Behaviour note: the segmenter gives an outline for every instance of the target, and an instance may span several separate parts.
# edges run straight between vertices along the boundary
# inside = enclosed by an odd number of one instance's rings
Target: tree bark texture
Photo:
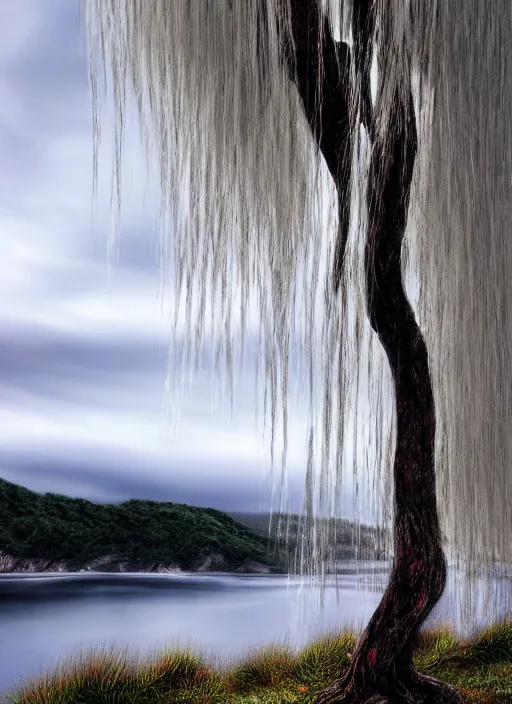
[[[381,144],[372,127],[372,109],[369,91],[369,44],[372,32],[372,19],[368,0],[355,3],[353,35],[356,73],[359,78],[360,118],[367,129],[372,145],[367,196],[369,223],[365,253],[367,300],[370,322],[386,352],[394,380],[397,420],[396,450],[394,461],[394,560],[390,580],[381,601],[359,641],[347,673],[320,694],[317,704],[388,702],[392,704],[442,704],[461,701],[460,694],[451,686],[419,674],[413,667],[413,649],[421,626],[443,593],[446,582],[446,563],[442,548],[437,509],[434,457],[435,412],[426,345],[402,286],[401,249],[406,226],[410,189],[417,147],[417,137],[412,94],[405,100],[397,93],[393,102],[389,133]],[[348,229],[351,158],[345,157],[352,148],[352,132],[349,115],[349,86],[350,51],[346,45],[336,46],[327,26],[323,28],[321,53],[317,50],[320,22],[316,0],[292,0],[292,25],[295,49],[290,65],[311,129],[335,182],[340,202],[340,227],[333,276],[335,289],[339,284]]]

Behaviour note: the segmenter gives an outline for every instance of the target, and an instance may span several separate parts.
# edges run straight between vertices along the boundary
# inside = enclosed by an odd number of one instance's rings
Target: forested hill
[[[160,570],[178,568],[185,570],[258,570],[252,563],[270,566],[271,571],[284,571],[284,564],[276,558],[266,537],[251,530],[221,511],[165,502],[133,500],[117,505],[103,505],[55,494],[39,494],[0,478],[0,571],[56,569],[74,570],[87,569],[126,571]]]

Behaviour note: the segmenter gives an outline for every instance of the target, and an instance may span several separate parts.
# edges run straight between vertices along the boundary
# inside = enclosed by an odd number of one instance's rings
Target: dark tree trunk
[[[348,673],[321,695],[318,704],[369,702],[375,696],[394,704],[409,702],[428,703],[461,702],[461,697],[452,687],[417,673],[413,666],[413,649],[419,629],[443,593],[446,581],[446,564],[442,549],[437,510],[434,458],[435,413],[426,346],[403,289],[401,271],[401,247],[406,225],[410,188],[416,152],[416,130],[411,93],[406,104],[396,95],[390,122],[392,129],[384,144],[373,141],[367,198],[369,222],[365,259],[368,310],[371,324],[386,351],[394,379],[397,416],[397,433],[394,466],[395,508],[394,543],[395,553],[390,582],[356,649]]]
[[[403,288],[401,269],[401,250],[407,219],[410,189],[417,147],[417,136],[411,92],[405,102],[397,93],[393,104],[389,133],[381,144],[373,131],[369,93],[369,55],[367,38],[372,26],[367,0],[363,0],[354,13],[355,60],[360,82],[360,115],[373,143],[367,197],[369,220],[365,259],[368,310],[370,321],[386,352],[394,379],[397,417],[396,453],[394,463],[395,509],[394,540],[395,556],[390,580],[382,599],[359,642],[347,673],[321,694],[317,704],[388,702],[392,704],[441,704],[461,701],[460,695],[452,687],[416,672],[413,665],[413,649],[421,626],[444,591],[446,580],[446,563],[442,549],[437,510],[434,458],[435,412],[426,346]],[[322,52],[316,51],[320,28],[316,0],[292,0],[292,25],[296,51],[290,64],[312,131],[336,184],[340,201],[340,229],[334,275],[335,287],[339,284],[348,227],[348,202],[351,161],[346,152],[352,148],[349,114],[349,82],[350,53],[346,45],[336,46],[327,27],[322,36]]]

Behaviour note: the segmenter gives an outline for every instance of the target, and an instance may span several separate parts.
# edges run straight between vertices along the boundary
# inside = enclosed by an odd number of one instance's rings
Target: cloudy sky
[[[227,398],[214,399],[210,370],[204,367],[194,380],[188,396],[176,402],[180,420],[173,426],[163,414],[172,304],[161,293],[155,243],[156,187],[147,176],[136,135],[127,139],[127,173],[119,254],[110,268],[108,262],[110,175],[108,134],[101,159],[99,188],[93,218],[91,101],[89,91],[81,0],[18,0],[3,7],[0,28],[0,326],[0,476],[38,491],[53,491],[100,501],[121,501],[132,497],[184,502],[230,510],[261,510],[269,507],[269,439],[262,436],[262,421],[255,404],[254,369],[249,365],[239,373],[233,414]],[[306,456],[306,417],[293,409],[290,417],[289,470],[291,495],[300,509]]]

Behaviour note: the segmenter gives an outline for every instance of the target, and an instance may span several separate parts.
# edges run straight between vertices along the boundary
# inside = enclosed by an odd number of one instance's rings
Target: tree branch
[[[334,40],[327,20],[321,19],[317,0],[291,0],[291,17],[293,45],[286,52],[291,77],[296,85],[304,107],[305,114],[316,142],[324,158],[337,190],[339,211],[339,226],[333,266],[333,285],[336,291],[340,284],[350,217],[350,190],[353,144],[353,132],[350,115],[350,50],[347,44]]]

